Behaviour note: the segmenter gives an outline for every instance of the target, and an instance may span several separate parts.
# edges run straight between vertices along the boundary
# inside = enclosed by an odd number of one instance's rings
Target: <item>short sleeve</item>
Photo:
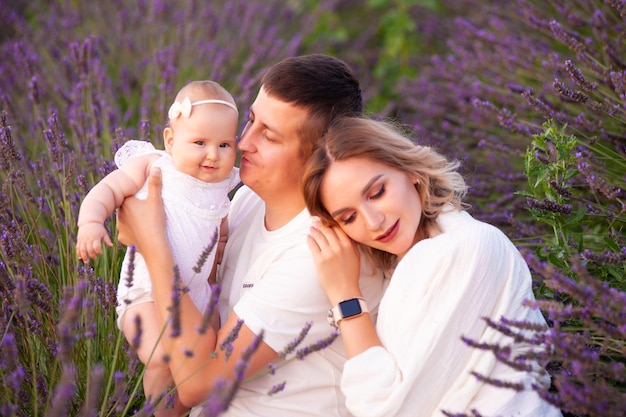
[[[303,345],[330,336],[332,330],[326,321],[326,316],[329,303],[318,282],[313,261],[306,245],[299,245],[287,251],[267,268],[255,286],[245,293],[235,306],[234,311],[242,319],[250,330],[257,334],[262,330],[264,334],[264,341],[277,352],[282,351],[300,332],[307,323],[313,324]]]
[[[125,164],[129,160],[135,157],[146,154],[155,152],[156,150],[152,143],[145,141],[134,140],[130,140],[125,143],[118,150],[115,154],[114,159],[115,164],[118,168]]]

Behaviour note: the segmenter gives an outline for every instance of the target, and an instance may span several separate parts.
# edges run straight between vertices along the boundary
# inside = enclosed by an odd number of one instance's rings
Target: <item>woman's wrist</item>
[[[354,298],[362,298],[362,294],[359,287],[348,287],[340,289],[327,292],[327,295],[331,304],[333,307],[339,304],[340,302]]]
[[[354,297],[339,302],[339,303],[330,309],[328,316],[329,324],[333,327],[338,328],[339,323],[345,320],[348,320],[370,312],[366,300],[362,297]]]

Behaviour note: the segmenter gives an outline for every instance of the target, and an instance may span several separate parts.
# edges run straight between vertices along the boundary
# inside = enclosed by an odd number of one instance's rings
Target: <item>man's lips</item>
[[[391,240],[397,235],[399,228],[399,220],[395,222],[393,226],[392,226],[384,233],[375,238],[376,241],[383,243],[385,243]]]

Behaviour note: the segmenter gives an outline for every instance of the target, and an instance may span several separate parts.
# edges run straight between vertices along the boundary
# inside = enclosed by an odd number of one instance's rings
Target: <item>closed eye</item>
[[[374,200],[379,198],[383,196],[385,192],[385,186],[386,185],[382,184],[380,186],[374,194],[370,196],[371,197],[369,198]]]
[[[341,219],[340,220],[343,225],[347,225],[353,222],[355,219],[356,214],[354,213],[353,213],[348,216]]]

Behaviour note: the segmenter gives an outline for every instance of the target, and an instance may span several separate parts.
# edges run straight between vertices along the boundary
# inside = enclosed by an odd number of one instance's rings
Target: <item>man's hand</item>
[[[117,213],[117,220],[118,240],[122,243],[127,246],[135,245],[140,253],[143,247],[156,239],[161,239],[166,240],[165,225],[165,214],[161,197],[162,179],[160,168],[151,168],[148,180],[148,195],[146,200],[140,200],[134,197],[130,197],[126,198]]]

